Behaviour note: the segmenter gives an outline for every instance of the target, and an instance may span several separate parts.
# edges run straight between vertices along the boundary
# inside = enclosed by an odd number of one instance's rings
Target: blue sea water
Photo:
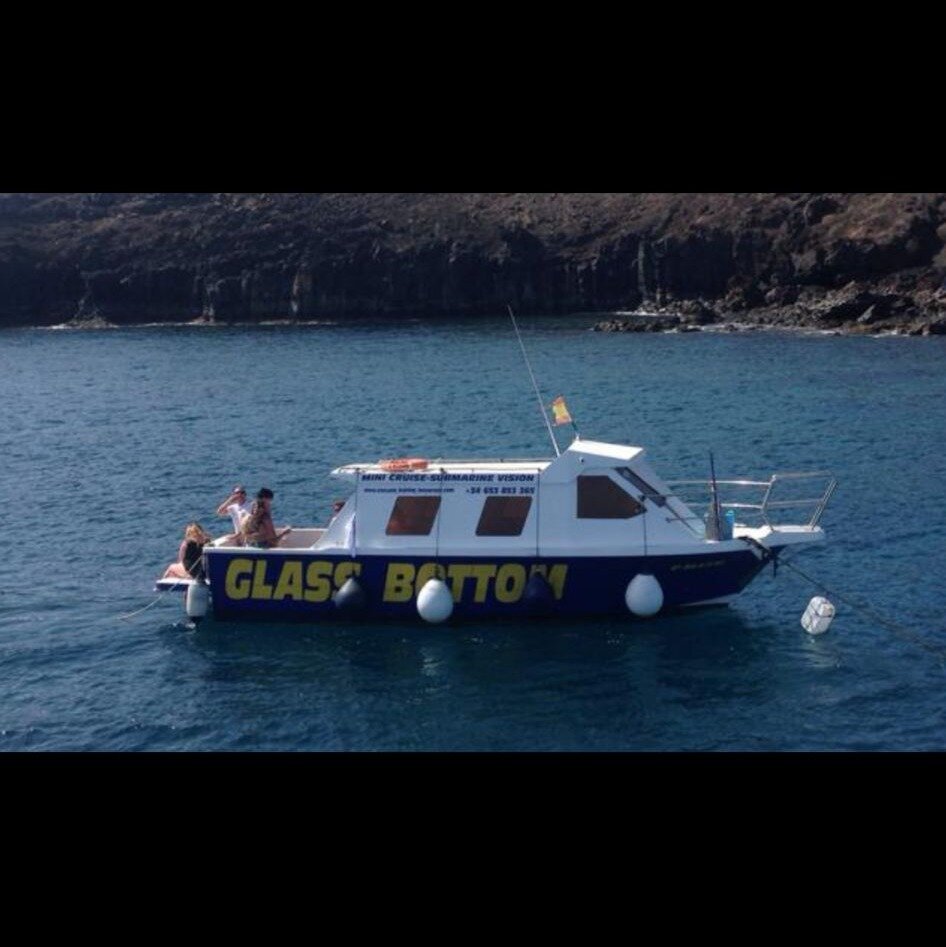
[[[213,512],[234,482],[273,487],[277,522],[320,525],[340,492],[326,472],[342,463],[391,456],[547,456],[548,440],[511,327],[503,320],[309,326],[151,327],[89,331],[11,330],[0,333],[0,496],[7,510],[7,557],[0,592],[0,750],[906,750],[946,748],[946,590],[946,339],[841,337],[781,332],[618,335],[589,332],[594,316],[522,320],[523,334],[546,400],[563,393],[585,437],[643,445],[664,477],[705,477],[711,448],[719,477],[765,477],[776,470],[831,469],[841,482],[823,520],[830,541],[794,561],[849,602],[866,603],[883,621],[841,601],[830,633],[813,639],[800,628],[799,617],[816,589],[788,568],[760,576],[733,605],[644,621],[299,626],[207,623],[191,628],[176,593],[153,602],[152,581],[175,556],[183,525],[192,518],[223,531]]]

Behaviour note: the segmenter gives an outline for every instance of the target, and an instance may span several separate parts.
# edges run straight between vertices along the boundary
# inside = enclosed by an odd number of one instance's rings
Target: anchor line
[[[127,619],[143,612],[157,603],[168,592],[173,590],[173,588],[162,589],[154,600],[142,608],[132,612],[115,616],[121,619]],[[186,570],[191,578],[202,582],[195,570],[202,566],[203,551],[200,557],[192,565],[186,568]]]
[[[134,616],[143,612],[157,603],[171,589],[162,589],[154,600],[142,608],[127,614],[118,615],[118,619],[128,619],[134,617]]]
[[[755,548],[760,552],[763,565],[771,560],[773,567],[773,578],[777,577],[777,569],[780,561],[779,556],[781,550],[774,550],[770,549],[752,537],[745,536],[743,537],[738,537],[748,544]]]
[[[860,613],[886,629],[932,654],[940,661],[941,665],[946,664],[946,648],[928,642],[920,635],[903,625],[881,615],[868,606],[840,593],[806,573],[793,563],[787,560],[780,560],[781,565],[793,571],[829,596],[847,605],[855,611]],[[755,540],[748,537],[741,538],[765,551],[775,562],[778,554],[767,549]]]

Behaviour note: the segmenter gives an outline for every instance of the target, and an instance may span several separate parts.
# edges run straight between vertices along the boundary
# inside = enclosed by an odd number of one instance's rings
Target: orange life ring
[[[420,458],[399,458],[379,461],[379,467],[383,470],[392,472],[398,471],[422,470],[428,468],[428,460]]]

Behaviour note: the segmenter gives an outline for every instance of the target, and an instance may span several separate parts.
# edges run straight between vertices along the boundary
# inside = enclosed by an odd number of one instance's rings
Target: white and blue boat
[[[455,460],[414,458],[343,465],[331,474],[349,485],[350,496],[327,527],[295,528],[273,549],[210,544],[203,549],[203,576],[195,580],[158,580],[159,589],[188,587],[188,613],[197,619],[207,613],[217,619],[320,622],[339,618],[452,620],[537,616],[620,616],[643,618],[674,609],[730,603],[780,553],[826,540],[819,520],[836,485],[829,473],[777,474],[766,480],[663,481],[649,463],[642,448],[575,438],[558,456],[544,459]],[[723,495],[757,491],[749,500],[724,501]],[[800,508],[801,522],[783,523],[781,517]]]

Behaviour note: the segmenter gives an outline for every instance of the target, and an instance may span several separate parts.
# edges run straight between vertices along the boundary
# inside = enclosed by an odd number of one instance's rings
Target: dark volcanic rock
[[[871,325],[885,320],[889,314],[889,307],[885,307],[878,303],[872,303],[857,319],[858,325]]]
[[[792,286],[776,286],[766,292],[764,298],[765,305],[785,306],[794,303],[798,297],[798,289]]]
[[[686,300],[676,308],[683,320],[692,327],[711,324],[716,322],[718,317],[715,311],[702,300]]]
[[[835,326],[844,322],[857,320],[860,316],[868,311],[883,305],[881,298],[870,292],[857,292],[833,295],[810,309],[813,318],[822,325]]]
[[[946,194],[115,194],[0,194],[0,325],[104,321],[113,324],[153,321],[294,319],[303,320],[365,315],[394,317],[444,313],[503,314],[507,303],[523,312],[626,311],[644,305],[680,315],[670,327],[708,325],[725,316],[765,324],[855,328],[938,324],[939,313],[946,314]],[[632,331],[662,331],[658,323],[636,323]]]
[[[656,315],[634,314],[625,318],[604,321],[596,324],[592,327],[594,331],[617,332],[662,332],[677,329],[684,325],[679,317],[671,315]]]
[[[809,200],[804,206],[803,212],[805,223],[810,226],[819,223],[826,215],[834,213],[839,209],[839,203],[834,199],[826,195],[816,195]]]

